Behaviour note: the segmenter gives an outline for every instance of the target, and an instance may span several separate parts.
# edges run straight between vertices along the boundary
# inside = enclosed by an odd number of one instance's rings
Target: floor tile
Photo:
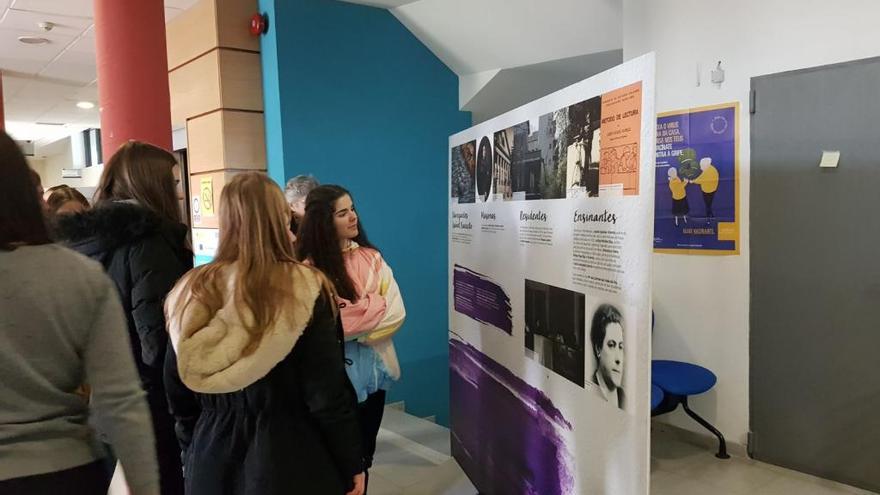
[[[406,495],[402,488],[386,478],[378,474],[371,471],[368,489],[368,495]]]
[[[716,459],[713,449],[683,441],[672,432],[658,427],[652,434],[651,465],[651,495],[877,495],[872,493],[782,468],[735,456],[726,460]],[[392,484],[390,494],[398,493],[395,489],[406,495],[473,495],[477,492],[455,461],[447,456],[448,430],[398,411],[387,415],[388,422],[382,425],[387,428],[380,436],[376,465],[373,471]]]
[[[746,494],[731,491],[727,491],[710,484],[691,477],[681,476],[670,474],[668,478],[661,478],[659,483],[653,484],[651,488],[651,495],[744,495]]]
[[[382,424],[383,429],[397,434],[448,456],[450,455],[450,445],[449,430],[442,426],[424,419],[413,416],[394,408],[386,408]]]
[[[825,479],[775,466],[764,465],[764,469],[774,473],[774,479],[770,484],[755,492],[755,495],[779,495],[783,494],[814,495],[874,495],[876,493]]]
[[[672,432],[658,429],[652,433],[651,462],[651,495],[874,495],[878,494],[783,468],[735,456],[727,460],[715,459],[713,450],[682,441]],[[448,429],[394,410],[388,412],[378,439],[375,463],[371,470],[369,495],[476,495],[476,490],[456,462],[449,455]],[[109,495],[121,495],[126,493],[124,478],[118,471]]]
[[[667,432],[656,431],[652,433],[651,452],[651,470],[684,471],[697,465],[708,465],[720,460],[714,457],[714,452],[704,447],[683,442]]]
[[[741,493],[748,494],[768,485],[776,479],[778,475],[761,467],[759,463],[753,460],[733,457],[725,460],[716,459],[712,462],[699,464],[699,469],[693,471],[693,477],[698,480],[714,486],[720,490],[725,490],[731,493]]]
[[[406,488],[406,495],[474,495],[476,490],[471,483],[455,460],[451,460],[436,468],[429,478]]]
[[[651,494],[672,494],[676,485],[682,482],[680,476],[667,471],[657,471],[651,473],[650,480]]]

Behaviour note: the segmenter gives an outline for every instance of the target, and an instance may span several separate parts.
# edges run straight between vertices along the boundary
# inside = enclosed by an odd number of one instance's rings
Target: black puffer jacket
[[[158,215],[139,205],[126,202],[104,203],[82,214],[60,217],[54,226],[55,240],[65,243],[73,249],[100,262],[117,287],[126,316],[132,350],[151,410],[163,495],[182,494],[183,490],[179,450],[174,433],[174,422],[169,412],[163,379],[163,366],[168,346],[168,339],[163,308],[165,298],[178,279],[192,267],[192,254],[186,246],[187,229],[184,225],[161,219]]]
[[[57,239],[75,250],[100,262],[116,285],[126,314],[133,350],[145,390],[149,392],[162,387],[162,369],[168,340],[163,309],[164,299],[177,280],[192,267],[192,255],[186,246],[186,227],[163,219],[148,209],[132,203],[117,202],[101,205],[82,214],[60,217],[55,230]]]

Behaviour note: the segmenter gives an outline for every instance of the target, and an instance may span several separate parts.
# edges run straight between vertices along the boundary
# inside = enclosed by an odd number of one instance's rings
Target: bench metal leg
[[[722,459],[729,459],[729,456],[727,452],[726,443],[725,439],[721,432],[719,431],[711,424],[689,408],[688,404],[687,397],[683,397],[681,401],[683,408],[688,415],[716,436],[719,442],[719,449],[716,455],[717,458]]]

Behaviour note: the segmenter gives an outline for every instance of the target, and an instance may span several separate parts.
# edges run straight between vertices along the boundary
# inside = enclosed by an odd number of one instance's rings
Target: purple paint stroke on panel
[[[572,426],[543,392],[531,386],[504,367],[466,342],[450,339],[450,374],[452,450],[454,456],[481,494],[490,495],[560,495],[573,493],[572,459],[560,431],[571,430]]]
[[[454,307],[456,311],[482,323],[499,328],[508,334],[512,336],[512,319],[510,298],[502,288],[488,277],[459,265],[455,265],[453,281],[454,289]]]

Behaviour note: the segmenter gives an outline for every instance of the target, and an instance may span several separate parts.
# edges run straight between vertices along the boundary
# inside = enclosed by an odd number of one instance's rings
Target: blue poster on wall
[[[656,252],[675,254],[739,254],[738,111],[738,103],[720,105],[658,114],[657,135],[654,248]]]

